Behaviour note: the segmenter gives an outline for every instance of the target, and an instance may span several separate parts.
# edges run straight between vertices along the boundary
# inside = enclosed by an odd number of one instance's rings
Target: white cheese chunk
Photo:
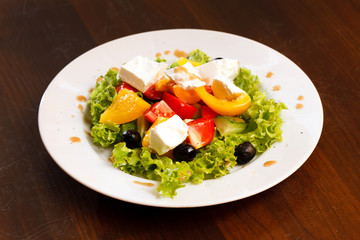
[[[165,72],[175,83],[184,89],[188,90],[196,88],[207,84],[203,81],[202,81],[201,77],[195,67],[189,62],[188,62],[183,65],[178,67],[167,70]]]
[[[160,77],[164,75],[164,71],[167,69],[167,64],[163,62],[159,63],[142,56],[138,56],[133,59],[122,66],[120,70],[119,75],[120,79],[129,84],[138,90],[142,92],[146,91],[149,87],[155,83]]]
[[[174,116],[164,122],[157,125],[151,129],[149,139],[149,148],[153,149],[160,155],[165,153],[174,148],[183,142],[187,138],[188,127],[178,115],[174,115]]]
[[[197,67],[196,68],[203,81],[206,82],[206,85],[210,85],[210,87],[212,83],[214,78],[217,76],[217,61],[219,60],[213,60],[213,61],[203,64]]]
[[[223,58],[224,59],[214,60],[208,63],[203,64],[195,68],[198,70],[198,71],[201,77],[207,84],[208,85],[212,85],[213,80],[216,79],[223,81],[225,80],[230,81],[232,82],[238,74],[239,66],[239,61],[235,59],[231,59]]]

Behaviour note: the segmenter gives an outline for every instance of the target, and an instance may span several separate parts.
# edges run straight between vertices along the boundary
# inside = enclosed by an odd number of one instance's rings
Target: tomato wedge
[[[145,97],[151,100],[158,100],[162,99],[163,93],[162,91],[156,91],[155,88],[155,84],[151,86],[143,93]]]
[[[119,91],[123,89],[127,89],[133,91],[133,92],[137,92],[139,91],[127,83],[126,82],[122,82],[117,85],[116,86],[116,90],[118,94],[119,92]]]
[[[205,105],[202,105],[201,108],[201,117],[204,118],[211,118],[211,119],[215,118],[218,114],[215,112],[209,107]]]
[[[215,131],[215,127],[213,119],[209,118],[201,118],[194,120],[187,123],[188,127],[188,136],[187,141],[196,149],[198,149],[208,144],[213,140]]]
[[[213,92],[211,86],[207,85],[204,86],[204,87],[207,92],[211,94],[213,94]]]
[[[197,108],[193,106],[188,104],[182,100],[167,92],[164,92],[163,99],[172,110],[183,119],[190,119],[193,117],[197,110]]]
[[[147,120],[152,123],[155,122],[158,117],[170,118],[171,117],[175,115],[175,112],[168,106],[164,100],[161,100],[161,101],[154,104],[151,107],[144,115]]]

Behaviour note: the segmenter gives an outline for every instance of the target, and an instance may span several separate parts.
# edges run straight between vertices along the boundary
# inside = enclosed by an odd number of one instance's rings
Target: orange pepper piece
[[[201,100],[201,98],[200,98],[195,90],[186,90],[182,88],[178,85],[174,85],[176,86],[173,86],[173,89],[175,96],[184,101],[187,103],[192,104],[197,102]]]

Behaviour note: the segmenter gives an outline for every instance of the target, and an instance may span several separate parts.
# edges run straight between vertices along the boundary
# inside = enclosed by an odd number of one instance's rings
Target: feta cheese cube
[[[157,125],[151,129],[149,139],[149,148],[153,149],[160,155],[165,153],[174,148],[180,144],[185,140],[187,136],[188,128],[186,124],[178,115],[175,115],[164,122]]]
[[[119,75],[120,79],[129,84],[138,90],[142,92],[146,91],[149,87],[155,83],[160,77],[164,75],[164,71],[167,69],[167,64],[163,62],[159,63],[142,56],[138,56],[133,59],[122,66],[120,70]]]
[[[203,64],[195,68],[198,70],[199,74],[203,80],[208,84],[206,85],[212,85],[213,80],[215,79],[231,81],[231,82],[235,79],[238,74],[239,66],[239,61],[235,59],[231,59],[223,58],[224,59],[214,60],[208,63]]]
[[[201,77],[195,67],[189,62],[188,62],[183,65],[178,67],[167,70],[165,72],[175,83],[181,87],[186,90],[194,89],[194,88],[206,85],[207,84],[203,81],[202,81]]]
[[[203,81],[207,83],[205,84],[211,86],[212,83],[214,78],[217,76],[217,61],[219,60],[213,60],[213,61],[203,64],[197,67],[196,68]]]

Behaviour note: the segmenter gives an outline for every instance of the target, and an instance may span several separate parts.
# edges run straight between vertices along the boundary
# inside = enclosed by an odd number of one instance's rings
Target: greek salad
[[[282,109],[286,109],[285,105],[266,98],[266,94],[260,90],[258,77],[251,74],[250,70],[240,66],[238,59],[212,58],[197,48],[186,57],[180,57],[172,63],[158,57],[154,60],[139,56],[122,65],[120,69],[112,68],[103,76],[98,79],[88,102],[91,115],[91,133],[94,144],[106,148],[113,147],[110,158],[116,168],[130,174],[143,176],[151,180],[159,181],[158,192],[165,197],[175,197],[177,189],[185,186],[188,182],[198,184],[207,179],[218,178],[227,174],[236,165],[243,165],[268,149],[274,142],[283,140],[281,126],[283,122],[280,116]]]

